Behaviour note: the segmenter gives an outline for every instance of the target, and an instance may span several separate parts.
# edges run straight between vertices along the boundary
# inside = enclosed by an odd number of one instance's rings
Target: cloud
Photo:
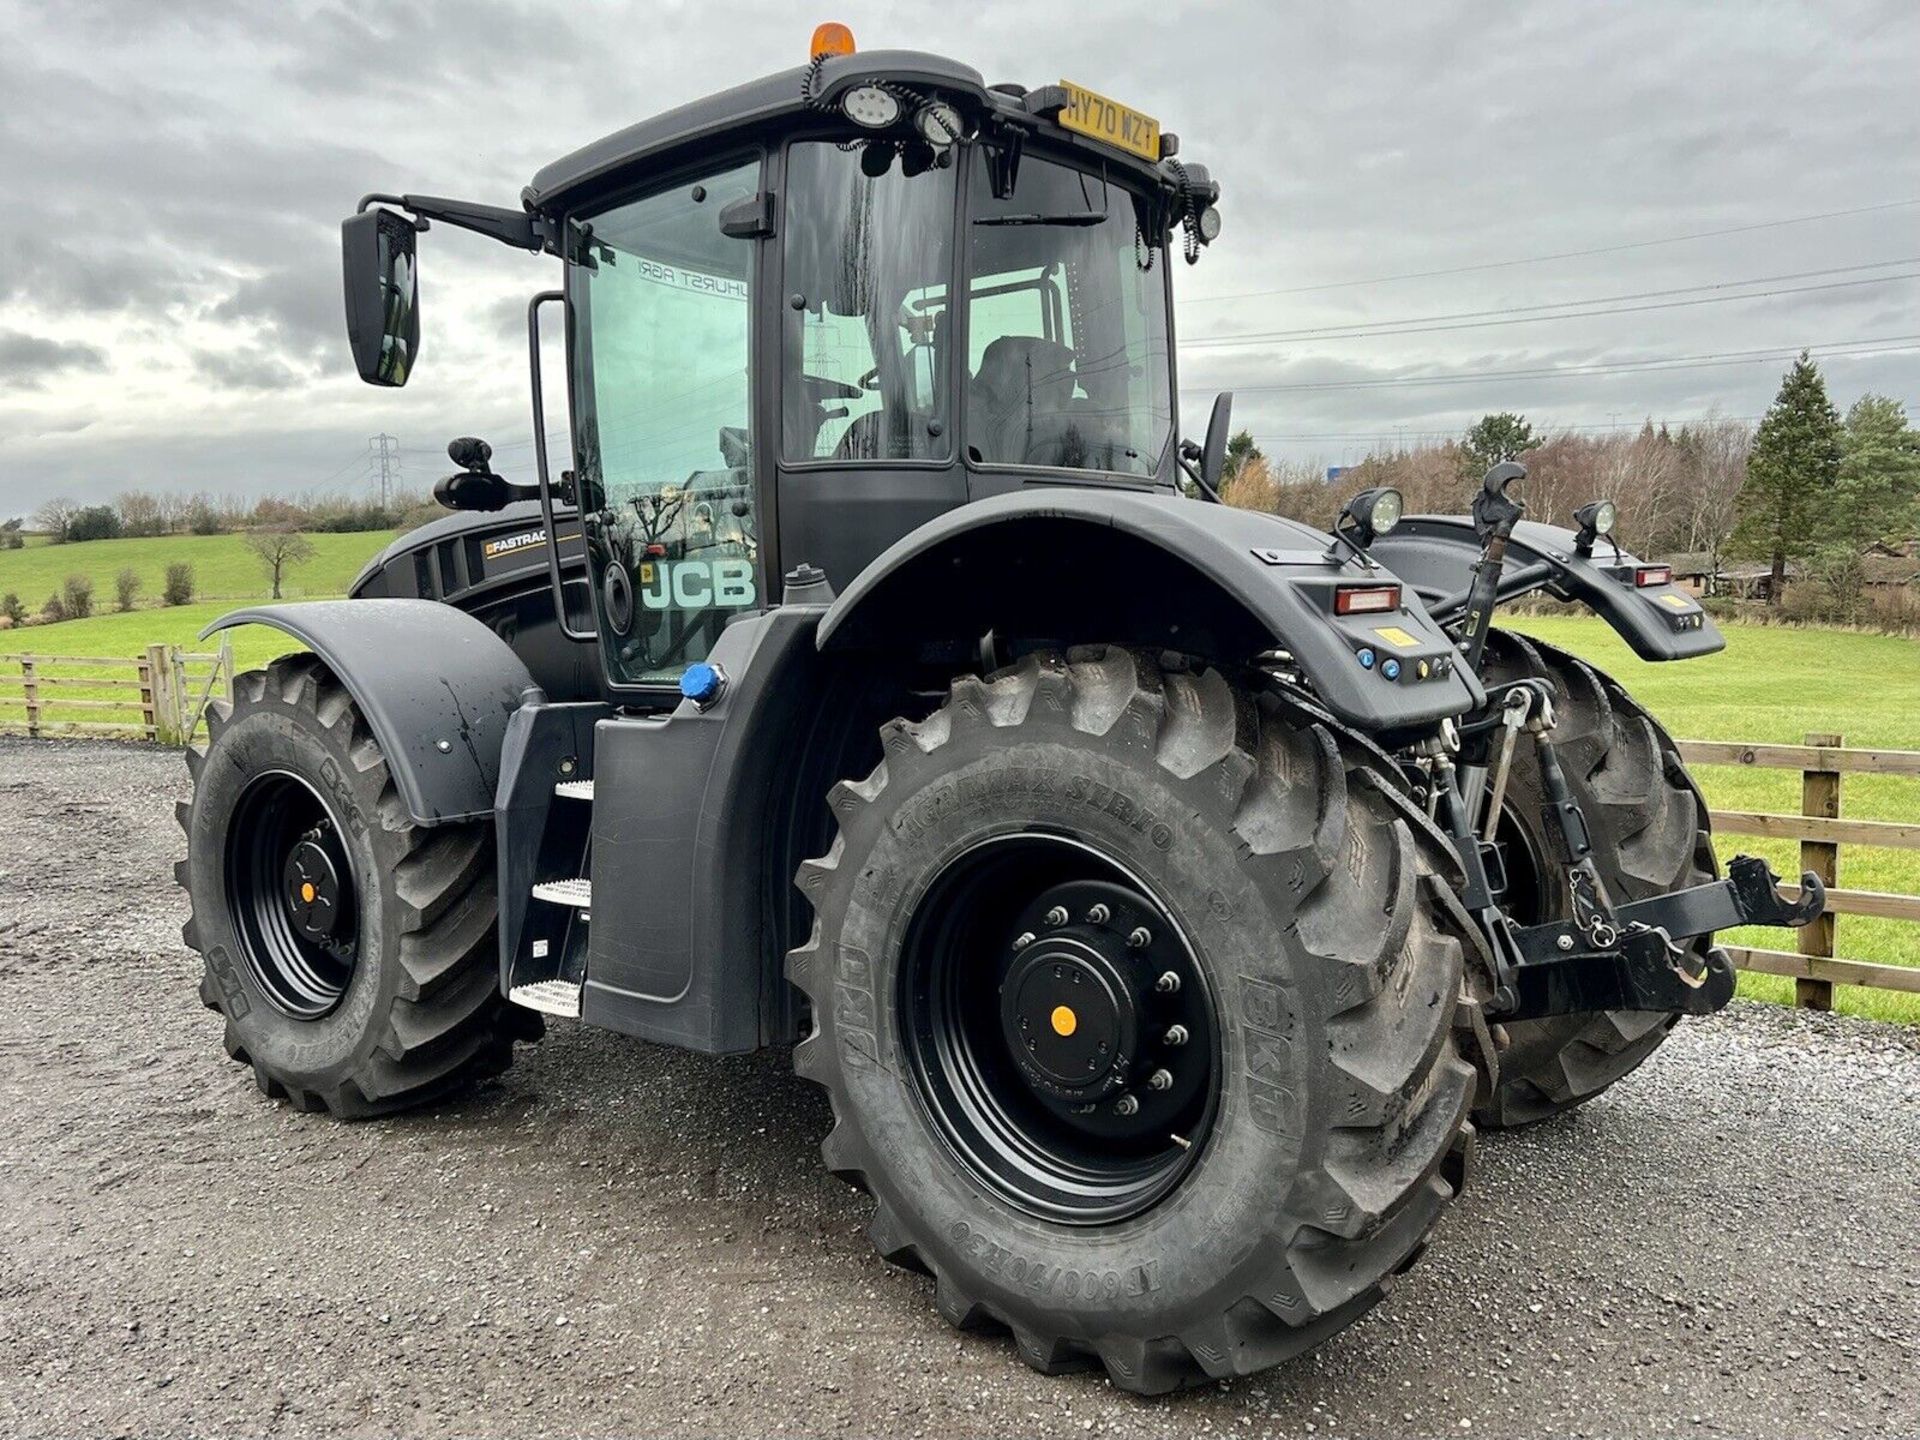
[[[0,330],[0,380],[13,387],[40,388],[53,374],[75,371],[105,371],[109,362],[108,352],[99,347],[74,341],[61,341],[11,330]]]

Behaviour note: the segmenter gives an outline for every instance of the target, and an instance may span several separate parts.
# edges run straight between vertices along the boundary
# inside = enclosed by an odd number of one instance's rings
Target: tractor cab
[[[732,620],[778,602],[785,575],[805,567],[841,590],[888,546],[935,517],[970,501],[1030,486],[1092,485],[1170,491],[1179,469],[1168,253],[1177,236],[1190,260],[1218,233],[1217,187],[1153,119],[1073,85],[987,85],[974,69],[918,52],[855,53],[840,27],[822,27],[811,64],[752,82],[625,129],[545,167],[524,192],[522,213],[416,197],[370,197],[346,228],[347,290],[368,295],[355,337],[365,379],[402,384],[418,352],[412,234],[436,218],[563,259],[564,288],[543,298],[564,309],[572,467],[537,486],[469,487],[474,509],[538,493],[563,544],[583,539],[594,626],[608,691],[628,704],[679,700],[678,684]],[[535,374],[536,437],[547,433]],[[532,307],[535,366],[543,303]]]

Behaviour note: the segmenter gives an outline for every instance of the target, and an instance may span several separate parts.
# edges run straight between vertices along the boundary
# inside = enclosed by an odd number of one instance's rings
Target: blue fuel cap
[[[725,688],[726,676],[717,666],[704,662],[697,662],[687,667],[680,678],[679,687],[683,696],[699,707],[704,708],[714,703]]]

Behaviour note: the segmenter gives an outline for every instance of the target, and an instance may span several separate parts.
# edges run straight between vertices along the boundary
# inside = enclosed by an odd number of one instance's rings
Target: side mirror
[[[414,223],[398,213],[377,206],[351,216],[342,225],[342,259],[345,309],[349,339],[359,376],[369,384],[392,387],[405,385],[418,355],[420,330]]]
[[[1217,495],[1220,486],[1230,435],[1233,392],[1222,392],[1217,395],[1213,406],[1201,460],[1201,474],[1207,487]]]

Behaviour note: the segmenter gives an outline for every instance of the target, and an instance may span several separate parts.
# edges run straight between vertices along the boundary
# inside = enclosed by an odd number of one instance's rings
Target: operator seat
[[[1065,448],[1067,436],[1076,426],[1072,411],[1076,381],[1072,349],[1037,336],[1003,336],[988,344],[970,387],[970,444],[985,463],[1052,464],[1051,456]]]

